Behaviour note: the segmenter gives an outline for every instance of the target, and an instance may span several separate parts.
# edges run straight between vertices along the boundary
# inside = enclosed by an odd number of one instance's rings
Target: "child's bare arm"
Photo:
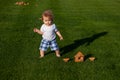
[[[61,40],[63,40],[63,37],[59,31],[56,32],[56,33],[60,39]]]
[[[39,30],[40,29],[35,28],[34,27],[33,31],[41,35],[44,33]]]

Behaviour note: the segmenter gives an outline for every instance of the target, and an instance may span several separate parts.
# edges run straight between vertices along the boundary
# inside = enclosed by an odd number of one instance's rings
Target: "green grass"
[[[120,62],[120,35],[119,31],[120,29],[120,1],[118,0],[64,0],[66,1],[60,0],[22,0],[31,3],[27,6],[15,6],[15,2],[20,0],[0,0],[0,6],[1,10],[0,11],[0,80],[97,80],[115,80],[113,79],[119,80]],[[55,16],[55,21],[54,21],[58,28],[61,32],[64,38],[63,42],[59,40],[57,36],[57,41],[59,45],[61,51],[62,57],[58,59],[53,52],[47,51],[46,55],[43,59],[39,59],[39,50],[38,50],[41,38],[39,35],[34,33],[33,30],[34,27],[40,28],[42,22],[37,18],[40,18],[42,12],[47,9],[51,9]],[[91,56],[95,56],[96,58],[95,62],[91,62],[87,59],[82,63],[75,63],[73,59],[75,54],[79,51],[82,51],[86,57]],[[72,59],[67,63],[63,62],[63,57],[69,57]]]

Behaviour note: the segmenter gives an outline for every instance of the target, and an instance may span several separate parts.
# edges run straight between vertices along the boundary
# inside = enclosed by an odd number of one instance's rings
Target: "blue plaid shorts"
[[[47,41],[49,40],[42,39],[41,42],[39,49],[45,51],[50,47],[52,51],[59,50],[58,43],[57,45],[56,39],[55,39],[51,41]]]

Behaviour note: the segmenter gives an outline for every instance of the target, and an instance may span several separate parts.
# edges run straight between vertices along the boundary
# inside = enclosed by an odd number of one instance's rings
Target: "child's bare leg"
[[[44,57],[45,52],[42,50],[40,50],[40,56],[41,58]]]
[[[58,50],[55,51],[57,57],[60,57],[60,51]]]

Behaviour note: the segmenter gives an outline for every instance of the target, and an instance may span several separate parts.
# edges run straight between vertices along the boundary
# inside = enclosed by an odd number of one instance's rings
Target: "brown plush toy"
[[[74,61],[77,62],[83,62],[84,60],[84,54],[83,56],[82,52],[79,51],[74,57]]]

